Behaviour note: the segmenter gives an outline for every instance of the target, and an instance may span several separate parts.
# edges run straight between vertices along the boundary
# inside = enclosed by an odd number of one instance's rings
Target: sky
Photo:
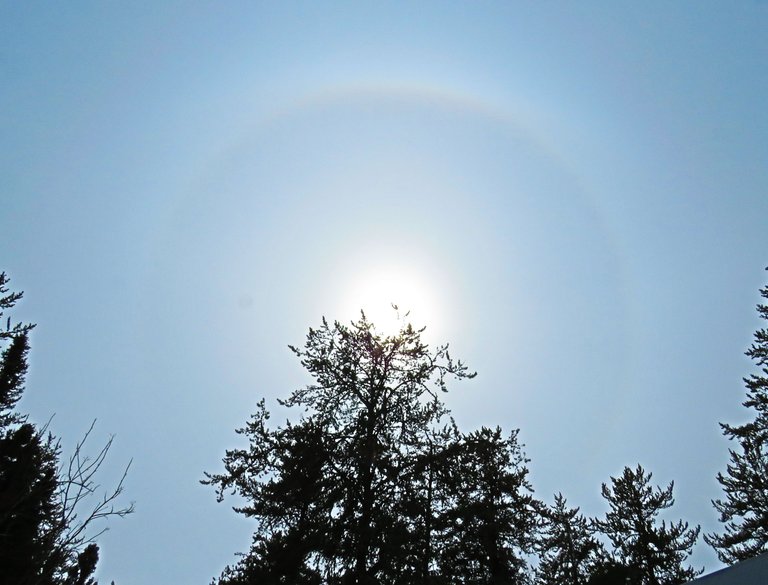
[[[445,400],[463,431],[489,426],[520,430],[536,495],[550,504],[558,491],[590,517],[607,511],[599,487],[627,466],[644,465],[659,486],[674,481],[676,502],[666,519],[683,519],[709,533],[720,528],[710,501],[722,495],[714,476],[726,468],[728,445],[717,423],[745,421],[743,377],[755,370],[744,354],[760,321],[754,309],[768,272],[768,2],[238,2],[86,3],[0,2],[0,267],[25,294],[13,315],[34,323],[27,390],[19,407],[60,437],[66,455],[96,418],[92,448],[116,435],[102,478],[106,490],[132,459],[124,499],[137,509],[100,538],[99,580],[121,584],[206,583],[248,547],[254,527],[198,482],[205,471],[219,472],[225,449],[244,445],[236,433],[262,396],[281,418],[276,400],[310,381],[286,346],[299,345],[322,318],[350,321],[362,307],[385,327],[388,303],[397,302],[433,345],[445,342],[478,376],[453,385]],[[721,566],[700,538],[691,560],[709,571]]]

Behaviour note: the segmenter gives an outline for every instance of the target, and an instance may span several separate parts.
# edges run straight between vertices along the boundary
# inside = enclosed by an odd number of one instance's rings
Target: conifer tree
[[[442,518],[450,506],[450,490],[453,461],[460,435],[453,421],[443,427],[430,430],[425,434],[423,443],[401,470],[400,489],[398,497],[394,504],[393,517],[396,521],[391,530],[394,537],[391,541],[395,548],[390,556],[391,562],[386,569],[384,582],[406,585],[426,584],[437,585],[449,582],[436,560],[444,543]]]
[[[260,519],[261,530],[254,535],[251,550],[237,566],[227,568],[218,582],[226,584],[262,583],[266,584],[287,582],[299,584],[318,583],[320,578],[311,556],[331,557],[333,553],[325,548],[334,546],[329,538],[332,503],[336,488],[329,481],[328,466],[329,462],[323,435],[311,419],[271,432],[265,422],[270,418],[262,400],[246,427],[238,432],[247,436],[250,442],[249,450],[228,452],[226,462],[233,481],[232,485],[238,485],[239,493],[246,498],[246,505],[234,509],[247,516]]]
[[[768,551],[768,329],[760,328],[754,334],[754,341],[746,353],[760,369],[760,373],[752,374],[744,380],[747,390],[747,398],[743,405],[753,411],[753,420],[741,425],[720,424],[725,436],[739,443],[737,447],[730,450],[730,459],[725,474],[719,473],[717,478],[725,493],[725,498],[712,501],[723,524],[723,533],[705,535],[705,540],[714,547],[721,561],[730,564]],[[758,304],[757,310],[761,319],[768,319],[768,304]],[[768,299],[768,286],[761,288],[761,297]]]
[[[89,459],[81,453],[90,430],[78,444],[73,455],[61,467],[59,443],[48,430],[28,422],[28,417],[17,412],[14,408],[23,394],[29,348],[28,333],[35,326],[28,324],[12,324],[8,317],[5,329],[0,331],[0,343],[7,344],[0,356],[0,585],[96,585],[93,575],[98,559],[98,546],[92,541],[99,535],[90,531],[94,522],[112,516],[124,516],[132,511],[132,507],[114,508],[115,501],[122,491],[122,483],[89,508],[86,507],[97,486],[94,479],[109,450],[111,439],[95,458]],[[22,297],[22,293],[8,293],[6,273],[0,273],[0,317]]]
[[[58,496],[57,468],[58,452],[50,437],[42,436],[30,423],[24,423],[19,426],[5,431],[0,438],[0,568],[0,583],[20,585],[54,585],[62,577],[67,568],[68,554],[59,544],[60,531],[58,521],[62,511]]]
[[[6,321],[5,329],[0,329],[0,343],[7,343],[0,357],[0,430],[5,430],[12,424],[22,422],[26,419],[13,411],[24,390],[24,381],[27,371],[27,355],[29,350],[28,335],[29,331],[34,328],[34,324],[11,323],[10,315]],[[22,299],[23,293],[11,293],[8,288],[8,279],[4,271],[0,276],[0,323],[6,310],[12,308],[18,300]]]
[[[446,410],[440,399],[448,377],[473,377],[460,362],[451,359],[446,345],[431,351],[421,340],[421,332],[406,324],[396,336],[381,336],[364,316],[350,326],[324,321],[319,329],[310,329],[304,348],[290,347],[314,379],[314,383],[291,394],[281,405],[297,408],[303,413],[297,423],[271,429],[267,423],[269,416],[263,403],[242,431],[249,440],[248,448],[228,451],[224,459],[225,473],[206,476],[202,483],[215,485],[220,500],[229,489],[243,497],[248,504],[237,511],[259,520],[253,546],[236,567],[226,570],[219,583],[262,583],[254,576],[270,575],[263,582],[290,582],[298,575],[308,583],[321,579],[326,584],[404,583],[430,572],[432,565],[427,548],[432,528],[424,527],[425,478],[436,471],[428,456]],[[410,529],[421,525],[419,533]]]
[[[449,503],[438,520],[440,525],[438,555],[439,574],[446,576],[446,583],[469,585],[492,583],[500,585],[516,585],[530,582],[531,572],[527,560],[533,551],[539,525],[541,504],[532,495],[532,489],[527,479],[527,462],[517,438],[518,432],[514,431],[505,439],[500,428],[484,428],[460,437],[453,447],[449,463],[451,471],[444,493],[450,498]]]
[[[14,409],[22,395],[27,371],[28,333],[34,325],[20,323],[12,325],[8,316],[5,329],[0,331],[0,340],[7,343],[0,357],[0,568],[0,583],[11,585],[53,584],[55,576],[60,576],[67,557],[58,545],[56,522],[62,511],[58,496],[57,468],[58,462],[58,449],[51,437],[40,432]],[[22,298],[22,293],[10,293],[7,286],[8,281],[5,273],[0,273],[0,316]]]
[[[554,505],[543,510],[544,522],[541,535],[536,546],[539,557],[539,563],[536,574],[536,585],[585,585],[598,566],[606,560],[607,553],[594,535],[594,531],[588,519],[579,513],[579,508],[569,508],[563,494],[557,493]]]
[[[688,523],[681,521],[668,524],[664,521],[659,522],[658,515],[674,503],[672,482],[664,489],[650,486],[651,475],[639,465],[633,470],[627,466],[620,477],[611,479],[611,486],[602,484],[602,494],[609,504],[609,509],[604,519],[594,521],[595,528],[609,539],[613,547],[612,556],[612,565],[626,568],[629,574],[637,575],[637,585],[677,585],[691,580],[701,572],[683,564],[689,556],[700,531],[699,527],[689,528]]]

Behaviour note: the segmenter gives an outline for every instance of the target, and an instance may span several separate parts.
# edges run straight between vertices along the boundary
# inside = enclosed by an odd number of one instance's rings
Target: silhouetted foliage
[[[579,513],[579,508],[569,508],[565,498],[558,492],[553,506],[545,508],[543,512],[544,524],[536,547],[539,554],[539,563],[537,571],[537,585],[583,585],[590,581],[590,576],[596,575],[600,566],[601,570],[607,560],[607,553],[601,543],[595,538],[594,531],[589,520]]]
[[[66,554],[58,545],[56,523],[61,514],[61,506],[57,496],[57,449],[50,437],[46,438],[29,423],[24,423],[15,428],[4,429],[0,441],[0,568],[0,582],[11,584],[55,583],[54,574],[66,565]]]
[[[98,486],[94,479],[111,446],[111,438],[94,459],[85,456],[83,449],[90,430],[80,442],[65,466],[60,467],[60,445],[45,426],[39,429],[14,409],[23,392],[27,369],[28,333],[34,326],[27,324],[12,325],[9,317],[5,329],[0,332],[0,342],[7,342],[0,358],[0,585],[97,585],[92,577],[98,560],[98,547],[93,541],[100,534],[92,531],[94,521],[111,516],[124,516],[132,511],[132,506],[116,509],[114,503],[122,491],[122,479],[113,491],[105,494],[97,503],[85,508]],[[22,296],[21,292],[8,294],[6,274],[0,274],[0,310],[10,309]]]
[[[450,583],[475,584],[496,583],[500,585],[526,583],[530,575],[526,557],[532,553],[539,523],[541,504],[533,498],[528,478],[527,461],[517,440],[517,431],[512,432],[508,438],[504,439],[500,428],[490,429],[484,427],[459,439],[448,462],[451,470],[445,491],[449,499],[449,505],[438,518],[443,529],[439,532],[440,546],[436,552],[440,569]]]
[[[663,489],[649,485],[653,474],[645,472],[639,464],[635,470],[625,466],[622,476],[611,479],[611,486],[602,484],[602,494],[609,504],[609,510],[603,520],[594,520],[594,527],[609,539],[613,547],[612,562],[603,567],[614,573],[628,569],[629,573],[640,575],[636,585],[673,585],[688,582],[701,572],[683,564],[690,554],[699,533],[700,527],[689,529],[688,524],[682,521],[668,524],[657,519],[660,513],[673,505],[673,482]]]
[[[249,448],[226,451],[223,474],[207,474],[202,483],[215,485],[220,501],[228,490],[243,497],[245,504],[235,510],[259,521],[251,548],[236,566],[227,568],[218,580],[219,584],[282,583],[364,584],[373,583],[519,583],[526,566],[522,554],[531,550],[536,509],[526,478],[525,461],[514,434],[503,440],[500,430],[485,429],[463,437],[456,429],[440,399],[448,377],[472,378],[462,363],[451,359],[446,345],[431,351],[421,340],[421,332],[406,324],[396,336],[381,336],[364,316],[348,326],[324,321],[320,329],[310,329],[304,349],[291,348],[316,382],[294,392],[280,404],[302,410],[300,420],[273,429],[267,426],[269,415],[262,400],[241,433],[248,438]]]
[[[761,374],[753,374],[744,380],[747,390],[747,398],[743,405],[754,411],[753,420],[741,425],[720,424],[725,436],[738,442],[738,449],[730,449],[730,460],[725,474],[719,473],[717,478],[725,493],[725,499],[712,501],[724,526],[723,534],[705,534],[705,540],[714,547],[721,561],[729,564],[755,556],[768,550],[768,330],[761,328],[754,333],[754,342],[746,353],[760,369]],[[758,304],[757,309],[761,319],[768,319],[768,305]],[[760,290],[763,298],[768,298],[768,285]]]
[[[591,576],[587,581],[587,585],[641,585],[644,583],[642,574],[639,568],[625,565],[611,560],[605,560],[600,562],[593,568]],[[562,584],[570,583],[570,581],[563,581]]]
[[[0,343],[10,341],[0,357],[0,429],[4,429],[12,424],[21,422],[24,418],[13,411],[24,390],[24,381],[27,370],[27,356],[29,349],[27,334],[35,325],[18,323],[12,325],[10,316],[7,316],[5,329],[0,329]],[[0,273],[0,323],[6,310],[12,308],[16,302],[22,298],[23,293],[11,293],[7,286],[8,280],[5,273]]]
[[[98,547],[94,542],[86,546],[77,556],[77,563],[72,565],[68,571],[65,585],[96,585],[96,581],[91,576],[95,571],[98,560]]]

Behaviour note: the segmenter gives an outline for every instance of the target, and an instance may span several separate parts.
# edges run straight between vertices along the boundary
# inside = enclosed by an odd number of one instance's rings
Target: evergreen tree
[[[271,430],[267,425],[269,414],[262,404],[242,431],[249,441],[249,447],[226,452],[223,474],[207,475],[203,483],[215,485],[220,500],[229,489],[243,497],[249,504],[236,510],[259,521],[253,545],[237,566],[229,569],[219,578],[220,583],[255,583],[269,570],[269,582],[291,582],[299,574],[309,582],[336,584],[400,583],[429,573],[432,565],[428,548],[432,529],[428,527],[432,504],[423,502],[429,482],[426,478],[437,469],[429,457],[436,452],[434,443],[445,409],[439,397],[446,389],[446,379],[473,377],[460,362],[452,361],[446,345],[431,351],[421,340],[421,331],[406,325],[396,336],[381,336],[364,316],[349,326],[324,321],[320,329],[310,329],[304,348],[290,347],[316,382],[294,392],[280,404],[302,410],[300,422]]]
[[[536,547],[539,554],[539,563],[537,571],[537,585],[585,585],[597,567],[606,560],[607,553],[594,535],[594,530],[588,519],[579,513],[579,508],[569,508],[563,495],[559,493],[555,496],[554,506],[548,507],[543,511],[544,525]]]
[[[29,350],[28,333],[35,325],[18,323],[11,325],[11,316],[7,317],[5,330],[0,329],[0,343],[9,343],[0,356],[0,431],[4,431],[13,424],[23,422],[25,418],[13,411],[24,390],[24,381],[27,371],[27,355]],[[8,288],[8,279],[4,271],[0,276],[0,323],[6,310],[12,308],[18,300],[22,299],[23,293],[11,293]]]
[[[96,585],[93,575],[98,559],[98,547],[93,541],[97,535],[89,531],[94,522],[110,516],[122,516],[131,512],[133,507],[115,509],[114,502],[122,491],[122,480],[113,492],[107,494],[91,508],[82,509],[97,486],[94,478],[109,450],[111,439],[93,460],[80,455],[90,430],[78,445],[65,466],[61,467],[59,442],[44,427],[39,429],[14,409],[23,392],[29,347],[28,333],[35,326],[27,324],[12,325],[8,317],[5,329],[0,331],[0,341],[7,344],[0,356],[0,585]],[[6,274],[0,272],[0,317],[22,297],[22,293],[8,293]]]
[[[527,479],[527,463],[517,439],[517,430],[504,439],[500,428],[492,429],[483,427],[478,431],[460,437],[454,446],[448,462],[452,473],[444,490],[449,498],[449,504],[439,518],[440,526],[438,556],[439,573],[446,576],[446,583],[469,585],[492,583],[500,585],[515,585],[530,582],[530,572],[526,558],[532,553],[539,523],[540,503],[533,498],[531,487]]]
[[[723,533],[705,535],[705,540],[714,547],[721,561],[730,564],[768,551],[768,329],[757,329],[754,335],[754,342],[746,353],[760,369],[760,373],[751,375],[744,380],[747,390],[747,398],[743,405],[754,411],[754,419],[742,425],[720,424],[724,434],[730,439],[738,442],[738,449],[730,449],[730,460],[725,474],[719,473],[717,478],[725,493],[725,499],[713,501],[724,527]],[[768,320],[768,304],[758,304],[757,308],[760,318]],[[768,298],[768,285],[760,290],[763,298]]]
[[[234,585],[244,583],[319,583],[319,573],[312,566],[312,555],[331,557],[331,553],[324,549],[331,544],[328,539],[333,498],[336,490],[329,480],[328,467],[330,463],[322,434],[313,421],[309,420],[271,432],[265,424],[269,417],[262,400],[246,427],[237,432],[248,436],[250,444],[248,451],[227,452],[226,465],[234,485],[247,502],[245,506],[236,508],[237,512],[260,519],[261,531],[255,535],[250,552],[238,566],[227,568],[219,582]]]
[[[612,571],[617,566],[626,568],[629,574],[635,574],[639,578],[632,585],[672,585],[684,583],[691,580],[701,572],[683,564],[690,554],[699,533],[700,527],[689,529],[688,524],[682,521],[668,524],[664,521],[659,522],[657,517],[664,510],[671,507],[674,503],[672,482],[664,489],[650,486],[652,475],[639,466],[634,470],[626,466],[621,477],[611,478],[612,486],[602,484],[602,495],[610,504],[604,520],[594,520],[594,527],[609,539],[613,547]]]
[[[451,423],[441,428],[428,431],[424,442],[409,461],[405,461],[400,473],[398,498],[394,503],[392,516],[396,521],[391,528],[390,565],[386,568],[383,582],[407,585],[424,584],[437,585],[449,582],[442,574],[436,560],[441,542],[440,518],[450,504],[448,485],[451,474],[451,464],[459,434],[452,420]]]
[[[29,423],[25,423],[5,431],[0,438],[0,568],[0,583],[17,585],[50,584],[57,583],[67,568],[67,554],[59,544],[60,531],[58,521],[62,511],[58,496],[57,465],[59,452],[50,437],[46,438]]]
[[[34,326],[30,324],[12,324],[8,316],[5,329],[0,332],[0,340],[7,343],[0,357],[0,568],[0,584],[28,585],[54,583],[54,576],[60,576],[67,558],[59,546],[56,522],[61,513],[57,482],[58,449],[52,438],[41,433],[21,415],[15,411],[16,404],[22,395],[27,371],[28,333]],[[0,273],[0,316],[22,298],[22,293],[10,293],[7,286],[8,280],[5,273]]]

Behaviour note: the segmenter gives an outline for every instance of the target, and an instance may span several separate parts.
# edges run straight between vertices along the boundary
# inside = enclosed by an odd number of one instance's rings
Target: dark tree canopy
[[[652,476],[639,465],[634,470],[626,466],[621,477],[611,478],[611,486],[603,484],[601,493],[610,505],[604,519],[594,521],[595,528],[608,538],[613,548],[612,558],[599,578],[605,578],[605,574],[625,574],[630,576],[633,585],[675,585],[690,581],[701,572],[683,564],[691,553],[699,533],[699,527],[689,528],[686,522],[667,523],[657,519],[660,513],[673,505],[673,482],[664,489],[650,485]]]
[[[760,328],[754,334],[754,342],[746,353],[760,369],[760,373],[754,374],[744,380],[747,390],[747,400],[742,404],[753,412],[753,420],[741,425],[720,424],[727,438],[737,441],[738,446],[730,451],[730,461],[724,474],[720,473],[717,478],[725,493],[724,498],[713,502],[723,524],[723,534],[707,534],[704,539],[714,547],[721,561],[730,564],[768,551],[768,329]],[[768,304],[758,304],[757,309],[761,319],[768,319]],[[762,297],[768,299],[768,286],[761,289]]]
[[[639,568],[622,564],[613,560],[607,559],[599,562],[593,569],[590,577],[587,582],[587,585],[642,585],[643,581],[643,577]],[[570,582],[562,581],[563,585]]]
[[[299,420],[271,429],[263,400],[240,433],[248,438],[248,448],[227,451],[222,474],[207,474],[203,483],[215,485],[220,500],[230,489],[246,503],[235,510],[259,521],[251,548],[237,565],[224,570],[219,584],[288,583],[355,584],[414,583],[524,583],[526,567],[524,553],[531,550],[536,513],[516,432],[505,440],[498,429],[462,435],[449,418],[440,397],[447,389],[447,379],[472,377],[463,364],[451,358],[446,345],[433,350],[421,341],[421,332],[406,324],[397,335],[381,336],[364,316],[351,325],[323,322],[319,329],[310,329],[304,348],[291,347],[315,382],[294,392],[280,404],[301,410]]]
[[[589,520],[579,513],[579,508],[569,508],[563,495],[558,493],[555,497],[555,504],[543,510],[544,526],[536,547],[539,554],[539,564],[537,572],[537,585],[585,585],[598,568],[607,561],[607,553],[595,536],[595,531]]]
[[[81,455],[87,433],[65,465],[60,465],[61,455],[59,443],[45,427],[39,428],[14,409],[23,392],[29,347],[28,334],[34,325],[22,324],[12,325],[8,317],[5,330],[0,330],[0,342],[6,345],[0,356],[0,585],[96,585],[93,576],[98,559],[98,546],[92,541],[99,535],[91,530],[93,522],[113,515],[122,516],[130,512],[133,508],[114,508],[115,501],[122,491],[122,480],[115,489],[87,509],[90,497],[97,487],[94,478],[109,449],[111,439],[94,459],[89,459]],[[0,317],[22,297],[21,293],[8,293],[6,275],[0,272]]]
[[[3,569],[0,581],[10,584],[56,583],[66,565],[67,555],[58,545],[57,522],[62,512],[58,496],[57,468],[58,450],[50,438],[42,435],[28,422],[11,429],[5,429],[0,438],[0,565]]]
[[[532,489],[527,479],[527,463],[517,439],[517,431],[513,431],[508,438],[504,438],[500,428],[492,429],[484,428],[460,437],[448,462],[451,470],[445,490],[450,503],[438,518],[443,529],[437,533],[443,544],[439,548],[440,571],[447,576],[450,583],[479,585],[485,583],[511,584],[526,582],[529,573],[526,557],[532,553],[539,522],[540,503],[532,497]]]
[[[11,323],[10,315],[6,320],[5,329],[0,329],[0,343],[7,344],[0,356],[0,429],[25,420],[22,416],[13,411],[24,390],[24,381],[27,371],[27,355],[29,350],[28,333],[34,326],[33,324]],[[0,324],[6,310],[12,308],[18,300],[22,299],[23,293],[11,293],[8,288],[8,280],[5,273],[0,273]]]

